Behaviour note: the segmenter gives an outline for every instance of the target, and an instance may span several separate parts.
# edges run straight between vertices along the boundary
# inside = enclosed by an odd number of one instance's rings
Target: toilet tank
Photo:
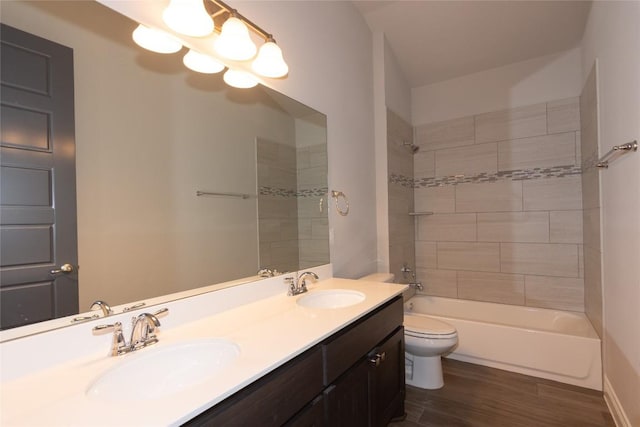
[[[392,283],[395,277],[393,273],[373,273],[360,278],[359,280],[363,280],[377,282],[381,282]]]

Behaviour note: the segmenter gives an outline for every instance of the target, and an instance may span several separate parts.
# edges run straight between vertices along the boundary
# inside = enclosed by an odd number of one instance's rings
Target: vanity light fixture
[[[206,10],[202,0],[171,0],[168,7],[164,11],[162,16],[165,23],[173,30],[181,34],[194,37],[200,37],[208,35],[212,33],[214,29],[214,23],[211,17]]]
[[[250,88],[254,87],[258,84],[258,80],[251,73],[244,71],[238,70],[228,69],[223,76],[223,80],[229,85],[233,87],[240,88]]]
[[[233,87],[248,88],[256,86],[258,82],[257,76],[272,78],[282,78],[288,74],[289,68],[284,60],[283,55],[273,36],[220,0],[172,0],[162,13],[162,17],[167,26],[177,33],[193,37],[204,37],[216,32],[219,36],[214,40],[213,48],[220,57],[236,62],[253,60],[250,67],[253,72],[228,69],[224,76],[225,82]],[[160,53],[173,53],[182,49],[182,43],[166,32],[141,25],[134,32],[133,37],[137,44],[146,49]],[[229,64],[224,64],[217,59],[202,53],[191,50],[183,57],[183,63],[192,70],[203,73],[214,73],[222,71]],[[258,50],[252,39],[250,31],[263,38],[265,43]]]
[[[178,52],[182,47],[182,43],[166,32],[140,24],[133,32],[132,37],[136,44],[146,49],[157,53],[168,54]]]
[[[211,74],[217,73],[221,71],[225,68],[225,65],[221,63],[212,57],[201,53],[191,49],[183,58],[183,62],[186,67],[192,70],[200,73]]]

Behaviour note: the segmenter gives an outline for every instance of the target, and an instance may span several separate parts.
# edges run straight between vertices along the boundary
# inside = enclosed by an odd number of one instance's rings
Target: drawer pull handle
[[[370,356],[369,362],[371,366],[377,367],[383,362],[386,360],[386,352],[381,352],[383,353],[377,353],[371,357]]]

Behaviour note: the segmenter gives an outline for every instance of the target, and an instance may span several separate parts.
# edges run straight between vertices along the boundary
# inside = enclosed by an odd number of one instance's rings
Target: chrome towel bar
[[[196,196],[210,196],[229,197],[245,199],[247,199],[251,198],[251,195],[242,193],[234,193],[214,192],[196,191]]]
[[[595,165],[599,168],[608,168],[611,157],[616,153],[622,153],[634,151],[634,152],[638,150],[638,144],[636,140],[625,144],[613,146],[612,149],[607,152]]]

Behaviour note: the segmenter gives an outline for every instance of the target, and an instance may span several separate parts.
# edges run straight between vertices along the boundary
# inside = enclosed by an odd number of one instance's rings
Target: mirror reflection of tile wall
[[[304,269],[315,266],[329,263],[329,234],[327,192],[327,177],[328,163],[326,145],[323,141],[324,137],[321,137],[319,143],[312,145],[304,146],[297,148],[297,179],[298,189],[297,193],[298,213],[299,269]],[[322,207],[319,205],[322,198]]]
[[[295,147],[261,138],[257,138],[258,180],[258,209],[260,257],[260,268],[266,268],[283,272],[296,270],[299,263],[296,190],[297,192],[296,165],[296,151]]]
[[[293,271],[329,263],[329,250],[327,204],[327,172],[328,168],[324,126],[319,126],[314,133],[314,125],[299,119],[296,123],[296,128],[303,128],[304,141],[298,141],[295,147],[257,137],[258,178],[258,205],[260,260],[260,267],[282,272]]]

